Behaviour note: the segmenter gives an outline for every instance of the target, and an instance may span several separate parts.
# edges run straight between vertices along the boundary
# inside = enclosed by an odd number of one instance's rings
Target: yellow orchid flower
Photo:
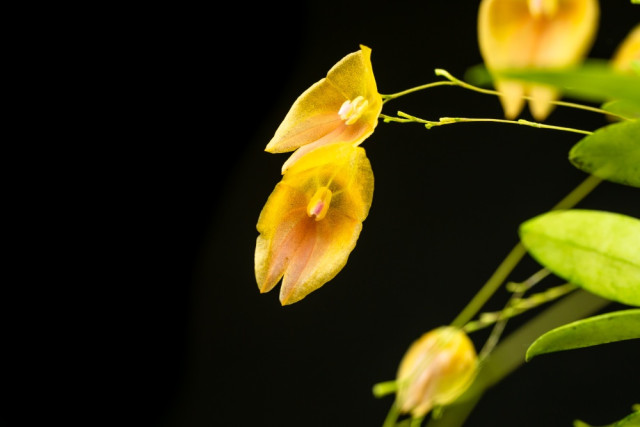
[[[477,372],[478,360],[474,346],[472,342],[463,330],[449,326],[443,326],[425,333],[411,345],[403,357],[398,370],[396,381],[398,387],[396,399],[399,410],[403,413],[411,413],[413,418],[419,418],[424,416],[435,407],[448,404],[456,400],[471,384]]]
[[[371,49],[360,44],[360,51],[350,53],[333,66],[324,78],[315,83],[299,96],[292,106],[265,149],[266,152],[279,153],[296,150],[285,163],[282,168],[282,173],[303,155],[321,146],[335,142],[349,142],[356,146],[372,134],[378,122],[378,117],[382,108],[382,96],[378,93],[371,62]]]
[[[632,69],[632,61],[640,61],[640,23],[629,32],[629,33],[618,47],[615,52],[612,58],[612,66],[617,70],[625,72],[630,72]]]
[[[300,300],[332,279],[346,264],[349,255],[355,246],[372,201],[374,181],[371,166],[364,149],[348,142],[325,145],[303,156],[288,168],[268,199],[259,217],[257,229],[260,234],[257,240],[255,254],[255,275],[260,292],[265,293],[274,288],[282,278],[280,301],[283,306]]]
[[[560,68],[572,66],[581,62],[593,43],[598,25],[600,12],[598,0],[482,0],[479,7],[478,20],[478,40],[481,53],[489,72],[520,68]],[[536,120],[542,121],[554,110],[552,102],[560,97],[558,91],[548,86],[523,83],[508,79],[496,79],[495,84],[497,90],[502,94],[500,98],[505,115],[508,119],[514,119],[519,115],[524,107],[523,95],[531,97],[529,104],[531,113]]]

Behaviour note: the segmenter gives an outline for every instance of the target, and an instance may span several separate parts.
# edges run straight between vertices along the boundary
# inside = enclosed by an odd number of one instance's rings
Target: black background
[[[436,80],[433,70],[442,67],[460,78],[470,66],[481,63],[476,38],[477,2],[414,1],[350,2],[298,2],[294,5],[234,3],[222,7],[182,5],[118,11],[97,49],[105,54],[100,72],[112,77],[97,85],[110,106],[100,119],[95,163],[109,164],[96,189],[105,200],[95,208],[106,218],[98,223],[105,248],[113,242],[117,248],[98,256],[102,269],[93,276],[110,278],[103,289],[105,299],[115,301],[103,331],[108,340],[97,351],[109,360],[88,370],[92,385],[105,390],[115,383],[118,390],[92,402],[105,405],[94,418],[115,418],[125,424],[171,427],[230,426],[381,426],[392,398],[374,399],[372,384],[393,378],[399,361],[410,343],[428,329],[451,322],[516,243],[518,224],[549,209],[587,176],[567,162],[567,153],[580,135],[504,124],[457,124],[427,130],[417,124],[380,124],[364,145],[376,178],[373,204],[357,246],[339,276],[297,304],[281,308],[276,290],[260,295],[252,271],[258,214],[277,181],[284,156],[262,151],[298,94],[323,76],[341,58],[364,44],[372,48],[372,63],[380,93],[391,93]],[[568,426],[577,418],[599,426],[623,417],[639,399],[638,343],[623,342],[542,357],[524,366],[487,393],[468,421],[468,426]],[[417,93],[386,104],[382,112],[392,114],[398,109],[432,121],[443,116],[502,118],[498,99],[450,86]],[[603,3],[600,29],[590,57],[607,58],[640,17],[640,7],[621,0]],[[637,189],[603,182],[579,207],[610,210],[637,216]],[[598,114],[558,108],[546,122],[592,130],[607,123]],[[510,279],[523,280],[540,267],[527,256]],[[498,311],[508,295],[500,290],[486,308]],[[479,349],[487,335],[480,332],[471,336]],[[509,323],[507,333],[528,318]],[[548,285],[561,283],[550,277]]]

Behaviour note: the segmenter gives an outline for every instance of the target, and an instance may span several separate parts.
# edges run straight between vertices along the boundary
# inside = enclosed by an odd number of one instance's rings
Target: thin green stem
[[[520,284],[520,286],[514,291],[514,295],[520,296],[525,293],[525,292],[551,274],[551,271],[546,268],[542,268]]]
[[[419,427],[421,426],[424,419],[424,415],[423,417],[413,418],[411,420],[410,427]]]
[[[590,175],[570,193],[553,207],[552,210],[569,209],[573,207],[577,204],[592,191],[602,182],[602,179],[597,177],[593,175]]]
[[[380,398],[385,396],[389,394],[395,393],[397,390],[397,384],[395,380],[391,380],[393,381],[388,381],[375,384],[373,388],[373,393],[376,398]]]
[[[478,359],[481,364],[491,352],[497,344],[501,336],[505,329],[508,318],[501,318],[494,326],[489,337],[481,350],[478,355]]]
[[[543,292],[531,295],[530,297],[523,299],[516,297],[512,299],[510,304],[500,311],[484,313],[480,314],[479,320],[468,322],[462,329],[467,333],[471,333],[489,326],[500,321],[512,318],[529,310],[538,307],[543,304],[557,299],[577,289],[576,285],[568,283],[551,288]]]
[[[458,86],[477,92],[485,94],[500,96],[502,95],[502,93],[494,90],[485,89],[474,86],[454,77],[447,71],[443,69],[436,69],[434,73],[438,76],[444,77]],[[560,106],[584,110],[594,112],[600,114],[618,116],[616,117],[625,118],[620,115],[597,108],[581,104],[555,100],[550,103]],[[528,96],[522,96],[523,99],[530,100],[534,98]]]
[[[448,80],[463,88],[464,88],[481,93],[485,94],[494,95],[502,95],[498,91],[480,88],[467,83],[453,76],[447,71],[443,69],[435,69],[436,76],[444,77]]]
[[[455,86],[459,84],[451,81],[439,81],[427,84],[426,84],[412,88],[397,93],[391,94],[381,94],[382,100],[383,100],[383,104],[389,101],[408,94],[416,92],[422,90],[440,86]]]
[[[399,410],[395,402],[391,405],[391,406],[387,415],[383,423],[383,427],[394,427],[399,416]]]
[[[516,312],[513,306],[515,302],[523,296],[525,292],[545,278],[551,273],[548,269],[543,268],[518,285],[518,289],[513,293],[504,309],[502,311],[495,313],[484,313],[480,315],[480,320],[466,323],[463,329],[468,333],[478,330],[490,325],[521,313],[527,310],[523,310]]]
[[[527,349],[534,340],[544,333],[554,328],[595,313],[608,305],[611,301],[579,289],[568,297],[560,300],[511,334],[498,345],[495,350],[480,366],[479,373],[471,387],[453,404],[444,408],[442,417],[431,419],[426,427],[457,427],[462,426],[465,420],[478,402],[485,391],[511,373],[525,361],[525,354]]]
[[[501,263],[488,280],[457,317],[452,321],[452,326],[458,327],[462,327],[468,322],[478,313],[481,308],[499,288],[503,282],[527,252],[522,244],[518,242]]]
[[[594,132],[573,128],[542,124],[522,119],[517,120],[497,119],[460,118],[444,117],[439,119],[438,125],[445,124],[465,122],[490,122],[514,124],[523,125],[543,129],[547,129],[564,131],[578,133],[588,135],[592,134]]]
[[[484,122],[503,123],[521,125],[543,129],[547,129],[571,132],[587,135],[593,134],[593,132],[580,129],[543,124],[522,119],[514,120],[487,118],[472,118],[450,117],[443,117],[436,121],[425,120],[408,114],[401,111],[397,112],[398,117],[394,117],[382,114],[380,116],[384,122],[392,122],[407,123],[412,122],[424,124],[427,129],[438,126],[457,123]]]
[[[501,263],[488,280],[457,317],[452,321],[452,326],[462,327],[474,317],[488,300],[497,290],[526,253],[526,249],[519,241]],[[551,209],[568,209],[576,205],[594,189],[602,180],[590,174],[586,179],[564,198]]]
[[[438,124],[439,122],[430,121],[419,118],[415,116],[410,115],[400,111],[397,112],[399,117],[389,116],[384,114],[380,114],[379,117],[382,118],[385,123],[393,122],[402,123],[411,123],[411,122],[424,124],[427,125],[434,124]]]
[[[503,96],[501,92],[494,90],[481,88],[465,82],[453,76],[447,71],[443,69],[435,69],[435,74],[440,77],[444,77],[448,81],[438,81],[418,86],[399,92],[392,94],[381,94],[383,106],[387,102],[405,95],[440,86],[456,86],[480,93],[496,96]],[[564,107],[579,109],[605,115],[618,117],[622,119],[629,119],[618,114],[604,110],[599,108],[581,104],[556,100],[551,100],[552,104]],[[532,96],[522,96],[523,99],[532,100]]]

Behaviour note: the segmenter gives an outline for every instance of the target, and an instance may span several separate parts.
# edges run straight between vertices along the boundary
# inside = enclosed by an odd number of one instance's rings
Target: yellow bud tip
[[[360,117],[368,105],[368,101],[363,96],[359,96],[352,100],[348,100],[343,103],[338,113],[341,119],[345,121],[345,124],[350,125],[356,122]]]
[[[329,209],[330,204],[332,196],[332,192],[326,187],[322,187],[315,191],[314,195],[311,199],[307,207],[307,213],[309,217],[314,217],[316,221],[322,220],[326,215]]]
[[[558,7],[558,0],[528,0],[528,5],[530,14],[535,18],[544,17],[552,17],[556,14]]]

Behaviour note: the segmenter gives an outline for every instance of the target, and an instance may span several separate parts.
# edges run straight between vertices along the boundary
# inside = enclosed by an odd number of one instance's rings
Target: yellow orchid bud
[[[597,0],[482,0],[479,7],[478,20],[478,40],[481,54],[487,68],[491,72],[522,68],[545,69],[569,67],[581,63],[594,41],[599,21],[599,5]],[[495,87],[501,94],[500,99],[505,115],[509,119],[514,119],[519,115],[524,107],[524,96],[530,96],[529,106],[531,113],[536,120],[544,121],[554,108],[552,102],[560,97],[558,91],[548,86],[536,84],[527,84],[509,79],[495,78]]]
[[[260,293],[267,292],[274,288],[282,278],[280,301],[283,306],[300,300],[332,279],[342,269],[355,246],[372,201],[374,181],[371,166],[364,149],[348,142],[325,145],[306,154],[288,168],[283,177],[269,197],[261,213],[257,225],[258,235],[255,253],[255,274]]]
[[[397,374],[396,382],[398,387],[396,397],[399,410],[403,413],[410,413],[415,418],[423,417],[436,406],[445,405],[455,401],[471,384],[477,371],[478,360],[474,345],[464,331],[454,327],[444,326],[432,330],[424,334],[411,345],[401,361]]]
[[[378,122],[378,117],[382,108],[382,97],[378,92],[370,58],[372,49],[360,44],[361,50],[347,55],[332,67],[325,77],[311,86],[297,98],[265,149],[266,152],[279,153],[296,150],[284,164],[282,168],[283,173],[304,154],[324,145],[337,142],[350,142],[356,147],[372,134]]]
[[[629,33],[618,47],[612,58],[612,66],[617,70],[625,72],[630,72],[632,69],[632,61],[640,61],[640,23],[629,32]]]

